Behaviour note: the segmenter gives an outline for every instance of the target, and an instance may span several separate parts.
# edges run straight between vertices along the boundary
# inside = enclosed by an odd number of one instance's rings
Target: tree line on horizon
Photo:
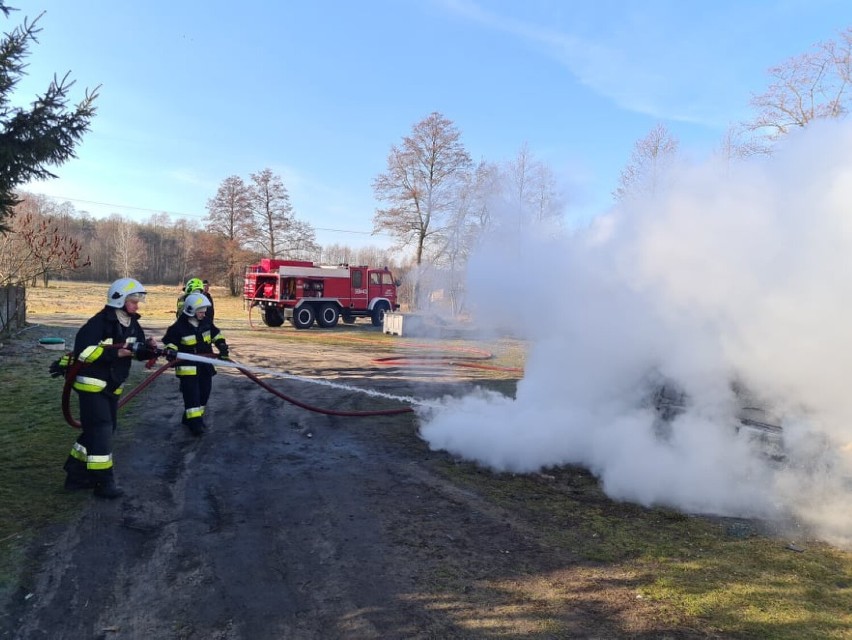
[[[244,239],[235,243],[218,229],[218,221],[210,215],[203,224],[172,218],[166,213],[153,214],[145,222],[136,222],[116,214],[103,218],[95,218],[85,211],[79,212],[68,202],[59,202],[49,197],[20,192],[12,219],[12,231],[0,237],[0,281],[47,285],[52,278],[80,281],[110,281],[120,277],[130,276],[151,284],[181,284],[191,277],[199,276],[226,287],[235,295],[241,292],[243,269],[263,257],[271,257],[263,246]],[[314,242],[312,229],[307,228],[310,241],[277,256],[331,264],[376,264],[400,267],[389,252],[377,247],[354,248],[336,244],[322,247]]]

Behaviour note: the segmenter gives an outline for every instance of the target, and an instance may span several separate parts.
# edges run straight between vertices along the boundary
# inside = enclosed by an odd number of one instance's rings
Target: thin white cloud
[[[220,183],[207,176],[199,175],[199,173],[193,169],[189,168],[177,168],[167,172],[167,177],[171,180],[179,183],[209,190],[213,195],[217,189]]]
[[[750,91],[748,87],[769,64],[780,63],[783,59],[750,63],[745,60],[760,44],[760,35],[754,35],[772,16],[766,16],[767,6],[760,11],[749,7],[715,7],[711,13],[688,3],[655,2],[634,6],[622,2],[616,5],[596,4],[594,8],[572,5],[572,11],[558,12],[559,5],[547,8],[547,16],[516,18],[490,11],[472,0],[439,0],[441,6],[451,13],[483,28],[510,34],[567,68],[578,82],[626,110],[660,119],[697,123],[719,128],[738,118],[747,107]],[[731,55],[740,48],[744,55]]]

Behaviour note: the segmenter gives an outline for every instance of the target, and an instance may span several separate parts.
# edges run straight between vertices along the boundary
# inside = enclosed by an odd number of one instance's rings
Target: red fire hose
[[[296,406],[309,411],[326,415],[349,417],[366,417],[395,415],[414,412],[411,407],[395,409],[368,411],[343,411],[320,408],[300,401],[279,391],[260,379],[251,372],[240,367],[236,367],[241,373],[260,386],[274,395]],[[73,428],[81,428],[81,423],[72,416],[70,406],[70,393],[76,373],[86,364],[78,361],[68,369],[62,394],[62,413],[67,423]],[[167,362],[120,399],[118,406],[122,407],[137,395],[169,368],[180,362],[180,358],[171,362]],[[153,366],[156,359],[149,361],[149,365]]]
[[[318,413],[328,415],[350,417],[359,417],[380,416],[395,415],[414,412],[411,407],[406,407],[398,409],[367,411],[344,411],[324,409],[304,403],[282,393],[255,376],[253,373],[238,367],[238,370],[254,382],[274,395],[294,405],[307,410]]]
[[[77,360],[67,371],[62,392],[61,403],[63,416],[68,424],[72,427],[77,428],[81,428],[81,423],[72,416],[70,406],[70,394],[74,379],[78,371],[87,364]],[[125,395],[119,399],[118,408],[122,407],[144,389],[167,369],[173,366],[175,362],[168,362],[144,380]],[[152,360],[149,363],[156,361]]]
[[[440,365],[462,367],[516,373],[523,373],[523,369],[512,367],[501,367],[481,363],[494,357],[490,352],[464,347],[442,347],[443,351],[461,352],[466,355],[457,356],[442,354],[424,354],[389,356],[372,359],[374,363],[381,365],[414,366],[429,366]],[[279,391],[260,379],[251,372],[241,367],[236,367],[238,371],[269,392],[293,405],[312,412],[328,415],[347,417],[365,417],[395,415],[414,412],[411,407],[395,409],[368,411],[344,411],[320,408],[300,401]],[[62,394],[62,412],[67,423],[74,428],[81,428],[80,422],[72,416],[70,406],[70,393],[74,379],[78,371],[87,364],[77,361],[67,371]],[[120,409],[168,369],[174,366],[180,359],[171,362],[167,362],[121,398],[118,404]],[[397,343],[397,346],[414,349],[418,351],[429,349],[429,345],[410,343]],[[156,358],[148,361],[146,368],[152,368],[156,362]],[[349,337],[348,341],[371,341]],[[120,348],[125,345],[105,345],[110,348]]]

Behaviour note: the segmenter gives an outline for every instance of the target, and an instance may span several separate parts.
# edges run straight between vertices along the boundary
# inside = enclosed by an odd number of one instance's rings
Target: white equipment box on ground
[[[405,314],[397,312],[386,312],[384,316],[383,328],[384,334],[396,335],[400,336],[407,335],[417,335],[422,334],[425,328],[425,322],[423,316],[415,314]]]

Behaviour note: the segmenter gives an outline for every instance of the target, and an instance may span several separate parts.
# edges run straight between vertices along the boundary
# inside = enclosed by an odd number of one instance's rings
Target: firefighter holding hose
[[[93,489],[94,496],[110,499],[117,498],[124,494],[115,481],[113,470],[112,442],[117,423],[118,400],[129,373],[132,359],[147,360],[157,357],[156,343],[146,338],[139,321],[138,306],[145,300],[146,290],[136,279],[120,278],[109,287],[105,307],[91,318],[76,334],[73,355],[80,365],[72,385],[79,397],[81,433],[74,444],[64,466],[66,473],[65,490]]]
[[[180,361],[180,353],[194,354],[213,357],[213,344],[217,348],[220,359],[229,359],[229,348],[223,335],[219,330],[206,316],[207,312],[211,305],[210,301],[203,293],[193,292],[185,298],[182,312],[177,321],[168,328],[163,340],[167,361],[177,361],[175,368],[184,402],[183,424],[187,426],[193,435],[200,436],[205,432],[204,412],[212,389],[212,376],[217,373],[213,364],[202,363],[190,360]]]

